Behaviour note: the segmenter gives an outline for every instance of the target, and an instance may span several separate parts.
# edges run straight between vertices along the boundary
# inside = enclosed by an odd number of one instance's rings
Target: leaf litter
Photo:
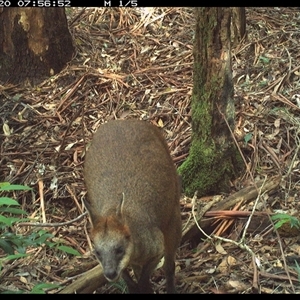
[[[179,166],[187,156],[191,140],[191,99],[193,83],[193,45],[195,21],[192,8],[74,8],[66,10],[70,29],[76,49],[75,56],[65,69],[35,87],[0,86],[0,115],[2,120],[0,181],[27,185],[34,188],[34,192],[15,192],[15,196],[32,218],[38,223],[45,221],[55,225],[46,228],[54,237],[52,242],[62,242],[61,246],[69,246],[77,250],[82,256],[74,256],[43,246],[27,250],[29,256],[4,265],[0,275],[0,291],[21,289],[28,292],[36,285],[42,283],[54,283],[64,286],[97,264],[91,252],[91,243],[87,235],[89,224],[84,209],[81,199],[85,194],[82,176],[82,167],[86,146],[90,141],[93,133],[103,122],[117,118],[136,118],[148,121],[163,128],[175,164]],[[246,160],[248,171],[233,183],[232,193],[251,184],[251,176],[257,180],[281,174],[282,178],[279,188],[264,195],[256,210],[272,212],[278,211],[299,217],[299,179],[300,170],[299,107],[300,91],[299,38],[300,12],[297,8],[277,7],[259,8],[246,8],[247,28],[247,37],[232,49],[232,62],[236,108],[236,123],[234,135]],[[246,243],[256,256],[227,241],[220,243],[203,242],[194,247],[184,244],[179,248],[176,265],[177,288],[179,293],[299,293],[300,289],[297,270],[299,259],[299,230],[289,225],[276,236],[272,228],[263,231],[249,232],[246,236]],[[183,196],[181,202],[184,227],[191,219],[191,199]],[[159,269],[152,277],[155,292],[164,293],[164,275]],[[239,221],[234,221],[231,231],[223,230],[222,237],[232,237],[242,231]],[[122,291],[120,285],[107,285],[97,289],[97,293],[118,293]],[[15,231],[24,235],[35,229],[25,224],[13,227]],[[239,210],[251,211],[251,203]],[[47,293],[55,293],[57,289],[50,289]]]

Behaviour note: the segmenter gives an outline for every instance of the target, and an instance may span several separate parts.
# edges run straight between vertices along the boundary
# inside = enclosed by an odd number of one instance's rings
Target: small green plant
[[[295,269],[298,275],[298,280],[300,283],[300,267],[296,260],[295,261],[295,265],[296,265]]]
[[[268,85],[268,81],[267,80],[263,80],[259,82],[258,85],[261,89],[262,88]]]
[[[57,284],[47,283],[39,283],[35,285],[29,293],[30,294],[46,294],[45,289],[53,289],[58,288],[61,286]],[[22,290],[10,291],[12,290],[8,290],[0,293],[1,294],[23,294],[26,292]]]
[[[72,255],[81,255],[78,251],[70,247],[64,245],[62,240],[54,241],[52,234],[42,229],[35,230],[26,235],[23,235],[15,233],[12,226],[21,221],[26,221],[30,220],[23,217],[27,215],[26,211],[22,210],[19,203],[15,200],[6,196],[2,196],[3,192],[32,190],[30,187],[19,185],[15,185],[5,182],[0,184],[0,249],[2,249],[6,255],[0,258],[0,273],[4,262],[11,261],[27,256],[26,251],[28,247],[38,247],[44,245]],[[34,286],[30,293],[45,293],[44,289],[58,287],[58,285],[45,283],[41,283]],[[19,290],[17,291],[13,291],[13,293],[24,293],[24,291]],[[1,292],[4,293],[12,293],[12,291]]]
[[[275,225],[275,229],[279,229],[283,224],[288,223],[290,224],[291,228],[296,227],[296,228],[300,228],[300,222],[296,217],[283,213],[278,213],[270,217],[274,221]]]
[[[19,203],[15,200],[6,196],[2,196],[0,199],[0,247],[6,254],[10,255],[9,259],[13,259],[15,254],[15,249],[17,253],[17,257],[21,257],[25,255],[26,241],[22,236],[17,235],[10,230],[11,226],[20,221],[20,215],[24,215],[27,213],[21,209]],[[23,190],[29,190],[30,188],[25,186],[17,185],[11,185],[5,182],[6,183],[0,183],[0,193],[4,191]],[[1,260],[0,262],[0,271],[1,269]],[[9,257],[5,257],[6,259]]]
[[[259,61],[263,63],[264,64],[269,64],[270,63],[270,59],[264,56],[259,56]]]
[[[124,279],[121,278],[121,279],[116,282],[109,283],[109,284],[112,288],[116,289],[123,294],[128,293],[127,285],[126,284],[124,280]]]
[[[246,146],[251,139],[252,139],[253,135],[254,134],[250,132],[248,133],[244,136],[245,145],[246,143]]]

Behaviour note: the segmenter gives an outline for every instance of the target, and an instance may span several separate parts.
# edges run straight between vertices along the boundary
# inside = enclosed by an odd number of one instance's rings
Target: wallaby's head
[[[93,241],[96,256],[102,266],[104,275],[108,281],[117,281],[119,278],[123,270],[128,266],[133,249],[133,246],[129,229],[125,222],[124,218],[122,215],[122,202],[110,216],[103,217],[101,216],[96,217],[93,213],[93,208],[85,201],[85,205],[89,212],[92,222],[93,227],[91,231],[91,237]]]

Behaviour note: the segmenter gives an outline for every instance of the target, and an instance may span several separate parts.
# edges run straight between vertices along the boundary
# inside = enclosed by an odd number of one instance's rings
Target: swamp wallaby
[[[90,216],[92,223],[91,237],[93,241],[96,255],[102,266],[104,275],[108,281],[117,281],[121,274],[128,287],[129,293],[153,293],[150,282],[150,275],[164,255],[164,268],[166,279],[166,289],[168,293],[175,293],[175,253],[181,239],[180,188],[178,177],[166,142],[160,130],[155,126],[144,121],[136,120],[114,120],[102,125],[94,135],[91,145],[87,152],[84,165],[84,177],[88,199],[85,204]],[[136,283],[131,277],[126,267],[131,267],[135,273]]]

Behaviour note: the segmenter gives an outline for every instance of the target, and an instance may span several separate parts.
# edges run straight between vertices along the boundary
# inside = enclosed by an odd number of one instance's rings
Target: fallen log
[[[261,180],[256,183],[256,185],[247,187],[224,199],[216,204],[210,211],[219,211],[226,210],[232,207],[236,204],[241,202],[244,204],[249,202],[253,200],[258,196],[259,192],[262,193],[268,192],[277,188],[281,180],[281,176],[277,177],[273,177],[266,181],[265,180]],[[182,239],[182,243],[191,242],[196,243],[200,241],[204,237],[197,227],[196,223],[191,223],[183,233]],[[201,216],[197,221],[200,226],[203,230],[209,234],[211,231],[211,219],[204,219],[203,220]]]
[[[90,270],[82,274],[82,276],[77,279],[72,283],[60,291],[59,290],[59,294],[75,294],[93,293],[96,289],[100,287],[107,282],[107,281],[104,276],[102,271],[102,267],[98,264],[97,266]]]

